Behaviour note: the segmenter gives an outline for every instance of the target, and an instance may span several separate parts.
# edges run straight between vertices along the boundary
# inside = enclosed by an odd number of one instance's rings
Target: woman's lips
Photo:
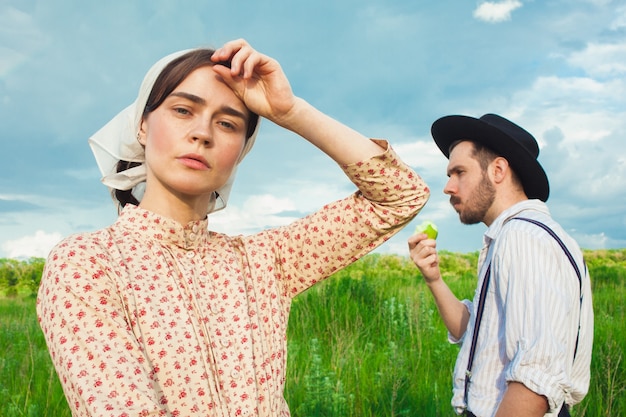
[[[209,165],[205,158],[200,155],[194,154],[187,154],[179,157],[178,156],[178,160],[184,165],[192,169],[201,170],[209,170]]]

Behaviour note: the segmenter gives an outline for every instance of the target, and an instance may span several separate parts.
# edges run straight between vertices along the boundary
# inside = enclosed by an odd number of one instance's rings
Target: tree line
[[[9,297],[14,297],[19,294],[30,295],[36,295],[41,279],[45,262],[45,259],[32,257],[28,259],[23,260],[0,258],[0,294]]]

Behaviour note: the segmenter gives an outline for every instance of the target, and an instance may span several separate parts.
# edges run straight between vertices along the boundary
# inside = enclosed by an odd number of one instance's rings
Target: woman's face
[[[147,174],[146,193],[143,199],[156,197],[159,199],[173,197],[184,200],[208,200],[213,192],[225,184],[237,163],[244,146],[249,112],[241,100],[237,98],[229,87],[219,79],[209,65],[195,70],[182,82],[173,91],[156,110],[148,114],[142,121],[138,139],[145,147]]]

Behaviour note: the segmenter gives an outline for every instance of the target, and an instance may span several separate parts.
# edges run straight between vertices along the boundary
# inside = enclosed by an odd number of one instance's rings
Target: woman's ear
[[[145,119],[143,118],[142,117],[139,130],[137,134],[137,140],[141,145],[145,147],[146,145],[147,128]]]

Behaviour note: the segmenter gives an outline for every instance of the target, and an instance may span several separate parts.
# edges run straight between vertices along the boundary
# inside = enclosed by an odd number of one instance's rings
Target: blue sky
[[[462,226],[443,192],[446,162],[431,140],[430,125],[439,117],[450,114],[480,115],[492,112],[508,117],[533,133],[541,145],[540,159],[551,180],[550,208],[553,215],[585,248],[626,248],[626,1],[596,0],[489,1],[341,0],[294,1],[282,0],[178,1],[155,0],[125,1],[0,0],[0,257],[45,257],[53,244],[68,234],[102,228],[115,220],[116,213],[87,144],[87,138],[135,98],[142,77],[154,61],[171,52],[197,46],[217,47],[229,39],[246,38],[257,50],[279,59],[296,93],[325,112],[369,136],[387,138],[398,153],[426,179],[432,190],[432,198],[417,219],[378,251],[406,254],[406,241],[414,226],[426,218],[437,222],[440,232],[438,248],[465,253],[479,249],[484,225]],[[241,165],[228,209],[210,217],[210,228],[234,234],[247,233],[289,222],[355,190],[336,165],[302,139],[265,121],[254,149]]]

